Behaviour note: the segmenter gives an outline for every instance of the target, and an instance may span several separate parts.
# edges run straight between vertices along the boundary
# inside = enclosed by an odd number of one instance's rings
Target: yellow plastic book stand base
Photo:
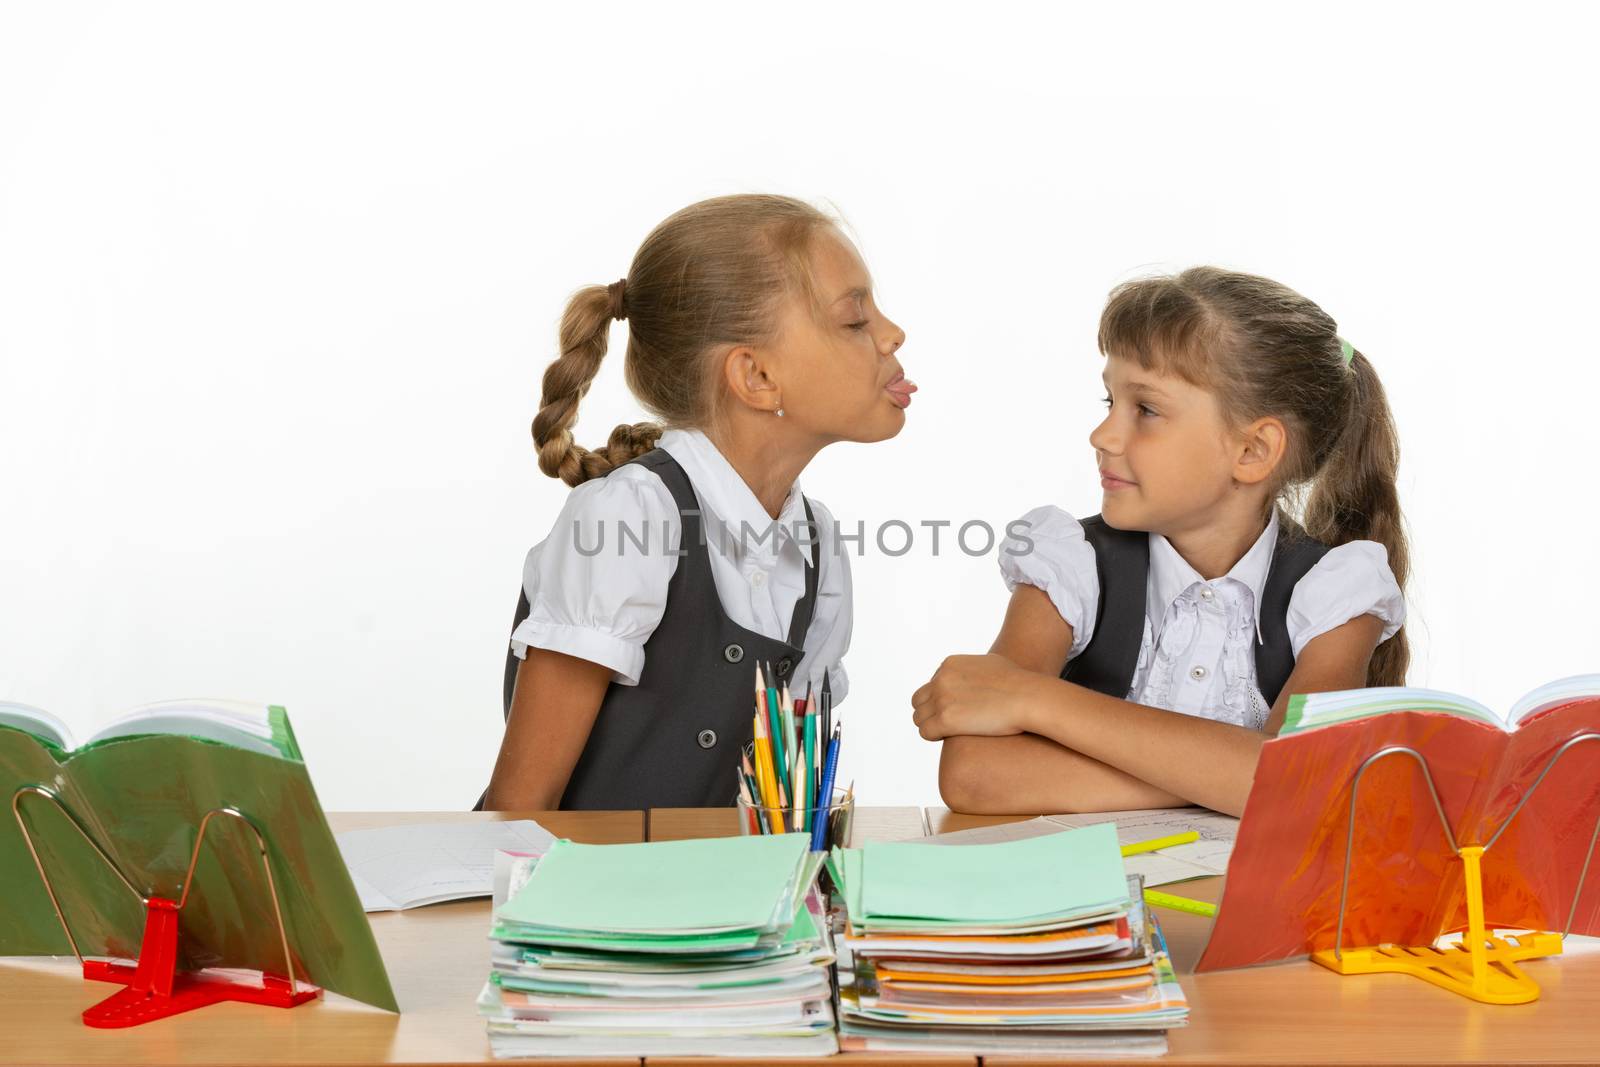
[[[1473,956],[1465,943],[1444,948],[1387,945],[1343,950],[1340,959],[1330,949],[1312,953],[1311,960],[1341,975],[1388,973],[1409,974],[1470,999],[1493,1004],[1520,1004],[1536,1000],[1541,992],[1537,983],[1516,965],[1518,961],[1561,954],[1562,946],[1560,934],[1539,933],[1519,936],[1511,941],[1489,935],[1484,941],[1482,969],[1476,968]]]
[[[1446,947],[1384,945],[1347,949],[1321,950],[1311,954],[1312,961],[1341,975],[1385,973],[1410,974],[1439,987],[1480,1002],[1495,1004],[1522,1004],[1539,998],[1539,985],[1516,965],[1519,961],[1562,954],[1562,935],[1551,933],[1533,933],[1505,939],[1486,932],[1483,917],[1481,870],[1482,846],[1461,847],[1470,924],[1460,944]]]

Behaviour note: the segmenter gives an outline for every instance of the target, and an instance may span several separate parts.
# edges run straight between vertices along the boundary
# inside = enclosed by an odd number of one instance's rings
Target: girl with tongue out
[[[1408,653],[1402,626],[1407,555],[1396,491],[1398,438],[1373,364],[1338,336],[1335,321],[1310,300],[1271,280],[1211,267],[1127,283],[1113,292],[1099,325],[1108,413],[1089,436],[1102,480],[1101,512],[1080,522],[1055,506],[1025,515],[1026,535],[1003,544],[999,564],[1013,596],[998,638],[988,656],[952,656],[912,698],[914,720],[924,738],[942,741],[940,784],[945,801],[958,810],[1011,813],[1120,810],[1198,804],[1237,815],[1244,809],[1261,745],[1281,728],[1291,693],[1404,684]]]
[[[493,809],[631,809],[732,804],[743,745],[749,740],[756,663],[799,694],[829,678],[835,703],[845,698],[849,680],[842,663],[852,626],[850,567],[830,511],[800,491],[799,475],[822,448],[837,441],[879,442],[900,432],[916,385],[904,376],[898,355],[906,333],[877,306],[867,268],[832,218],[802,202],[780,196],[738,195],[697,202],[667,218],[643,241],[623,279],[579,290],[568,303],[559,328],[560,354],[546,369],[532,433],[541,470],[573,487],[554,527],[527,555],[505,672],[506,731],[482,807]],[[657,421],[617,426],[600,449],[582,448],[572,435],[580,404],[602,364],[614,320],[627,323],[624,375],[632,392]]]

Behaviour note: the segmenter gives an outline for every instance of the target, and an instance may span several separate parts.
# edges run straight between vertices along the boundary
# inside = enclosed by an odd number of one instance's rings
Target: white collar
[[[727,547],[736,558],[749,552],[758,560],[773,564],[782,543],[795,543],[793,536],[796,526],[806,521],[799,480],[792,484],[776,520],[768,514],[746,482],[711,440],[700,430],[668,429],[661,436],[657,444],[684,468],[699,501],[707,540]],[[777,537],[767,535],[775,523],[778,529]],[[751,532],[741,535],[746,524]]]
[[[1171,604],[1194,584],[1211,585],[1177,551],[1163,535],[1151,533],[1149,537],[1150,563],[1147,578],[1146,609],[1153,640],[1159,639],[1162,623]],[[1261,642],[1260,622],[1263,591],[1274,553],[1279,527],[1277,512],[1275,508],[1265,529],[1246,553],[1218,582],[1231,579],[1247,587],[1252,594],[1257,638]]]

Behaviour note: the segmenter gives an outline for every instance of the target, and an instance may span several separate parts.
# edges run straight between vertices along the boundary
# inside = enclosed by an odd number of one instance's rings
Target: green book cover
[[[54,793],[143,894],[179,900],[200,823],[209,810],[231,806],[248,815],[264,834],[297,978],[383,1009],[399,1010],[371,929],[281,707],[269,715],[274,755],[195,737],[161,733],[119,735],[66,752],[22,729],[0,725],[0,788],[8,806],[20,811],[79,948],[88,957],[137,958],[142,940],[145,910],[55,805],[25,787],[39,785]],[[227,967],[283,973],[285,955],[254,835],[235,818],[212,818],[180,920],[180,968]],[[68,955],[72,952],[13,810],[0,816],[0,955]]]

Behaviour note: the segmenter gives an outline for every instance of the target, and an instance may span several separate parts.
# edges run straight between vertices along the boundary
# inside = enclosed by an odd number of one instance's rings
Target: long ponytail
[[[1306,494],[1303,524],[1311,536],[1333,546],[1355,540],[1372,540],[1386,547],[1389,567],[1403,589],[1409,573],[1409,551],[1397,491],[1399,440],[1384,390],[1371,363],[1358,351],[1353,352],[1350,364],[1351,386],[1343,429]],[[1410,657],[1404,628],[1376,648],[1368,669],[1368,686],[1404,685]]]

